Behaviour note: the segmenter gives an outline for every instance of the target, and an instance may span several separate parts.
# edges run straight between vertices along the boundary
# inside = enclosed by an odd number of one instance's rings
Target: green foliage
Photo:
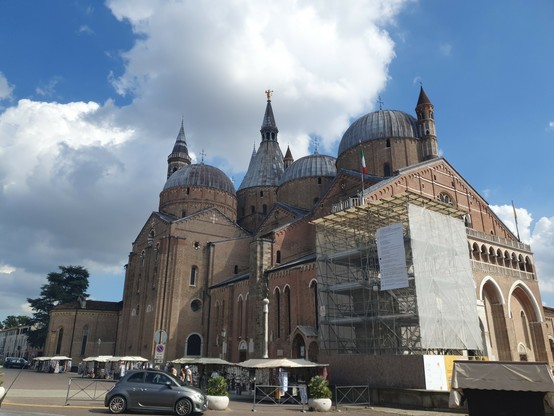
[[[227,396],[228,394],[227,387],[227,383],[224,377],[220,376],[216,376],[209,379],[207,389],[207,395],[214,396]]]
[[[332,392],[329,386],[328,382],[324,377],[320,376],[313,376],[310,380],[308,384],[308,393],[309,397],[314,399],[325,398],[332,398]]]
[[[30,325],[30,323],[31,319],[27,316],[20,315],[20,316],[9,315],[6,318],[0,325],[0,328],[8,329],[9,328],[14,328],[16,327]]]
[[[30,331],[28,339],[31,346],[39,348],[43,347],[46,339],[48,329],[49,317],[49,313],[54,306],[66,303],[77,301],[79,296],[88,297],[86,291],[89,285],[89,272],[81,266],[59,266],[60,272],[52,272],[47,275],[48,283],[41,287],[40,297],[34,299],[28,298],[27,300],[30,304],[34,312],[30,323],[35,325],[35,329]]]

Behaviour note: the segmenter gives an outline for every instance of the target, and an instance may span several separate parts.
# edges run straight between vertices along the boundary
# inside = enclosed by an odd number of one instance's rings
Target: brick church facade
[[[324,340],[332,329],[322,295],[322,256],[318,249],[317,223],[331,223],[353,212],[357,204],[370,206],[406,198],[447,213],[463,223],[467,234],[467,260],[471,266],[480,336],[480,347],[461,348],[459,354],[486,356],[492,360],[553,362],[551,345],[553,340],[552,315],[542,304],[532,250],[520,241],[491,210],[485,200],[439,153],[433,106],[422,87],[415,107],[416,116],[393,110],[378,110],[358,118],[344,134],[336,157],[316,153],[294,160],[289,148],[283,156],[278,140],[278,131],[269,91],[261,129],[261,141],[253,153],[245,177],[236,191],[232,182],[219,168],[203,163],[191,164],[183,124],[168,159],[167,180],[161,192],[158,210],[150,214],[133,243],[126,268],[123,300],[112,309],[103,303],[83,302],[60,306],[52,312],[45,355],[71,354],[75,363],[86,356],[104,354],[140,356],[162,363],[185,356],[219,357],[234,363],[262,356],[267,335],[269,357],[289,357],[329,363],[337,380],[348,378],[356,369],[344,352],[328,349]],[[264,329],[263,299],[269,300],[268,333]],[[384,366],[399,357],[380,357]],[[368,358],[364,365],[380,366]],[[415,381],[406,387],[419,387]]]

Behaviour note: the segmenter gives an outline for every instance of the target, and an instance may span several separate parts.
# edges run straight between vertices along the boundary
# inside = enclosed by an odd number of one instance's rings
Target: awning
[[[107,361],[112,362],[122,361],[125,362],[146,362],[149,360],[148,359],[138,356],[125,356],[117,357],[119,356],[114,356],[109,358]]]
[[[219,358],[201,357],[184,357],[171,361],[172,363],[177,364],[188,364],[209,365],[227,365],[229,366],[234,364],[227,361]]]
[[[523,391],[548,392],[554,392],[554,379],[549,370],[547,363],[531,362],[506,362],[484,361],[455,361],[454,366],[451,385],[452,389],[469,389],[492,390]]]
[[[114,357],[112,356],[98,356],[96,357],[88,357],[82,360],[84,362],[109,362]]]
[[[329,364],[324,364],[312,362],[304,359],[292,359],[286,358],[272,359],[266,358],[268,359],[253,359],[247,360],[243,362],[238,363],[237,366],[248,368],[296,368],[323,367],[327,367]]]

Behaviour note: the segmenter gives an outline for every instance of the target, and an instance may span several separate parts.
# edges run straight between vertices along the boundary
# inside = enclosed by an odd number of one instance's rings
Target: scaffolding
[[[466,349],[479,349],[480,341],[461,342],[437,341],[445,334],[433,335],[431,341],[422,335],[422,308],[418,304],[418,297],[426,297],[417,289],[417,285],[427,288],[431,282],[420,274],[415,276],[410,224],[410,206],[418,206],[442,215],[461,219],[465,213],[450,205],[409,192],[399,195],[350,207],[313,221],[316,226],[320,334],[320,348],[330,353],[341,354],[403,355],[408,354],[454,354]],[[407,286],[388,290],[381,290],[382,279],[378,251],[377,230],[394,224],[401,224],[406,262]],[[468,332],[465,327],[479,326],[476,311],[474,316],[471,312],[471,322],[462,322],[463,332]],[[474,298],[467,301],[476,310]],[[452,345],[463,347],[452,351]],[[433,308],[428,308],[425,313],[433,313]],[[429,328],[430,323],[424,323],[423,329]],[[470,339],[476,334],[472,328]],[[421,302],[428,303],[429,297]]]

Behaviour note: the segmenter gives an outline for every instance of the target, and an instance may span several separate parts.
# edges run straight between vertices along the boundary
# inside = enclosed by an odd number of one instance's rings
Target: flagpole
[[[362,185],[361,194],[361,205],[364,205],[364,176],[366,172],[366,167],[362,144],[361,145],[361,140],[359,140],[360,151],[361,159],[361,187]]]
[[[516,229],[518,242],[519,241],[521,241],[520,238],[519,230],[518,225],[517,215],[513,200],[512,201],[512,205],[514,216]]]

